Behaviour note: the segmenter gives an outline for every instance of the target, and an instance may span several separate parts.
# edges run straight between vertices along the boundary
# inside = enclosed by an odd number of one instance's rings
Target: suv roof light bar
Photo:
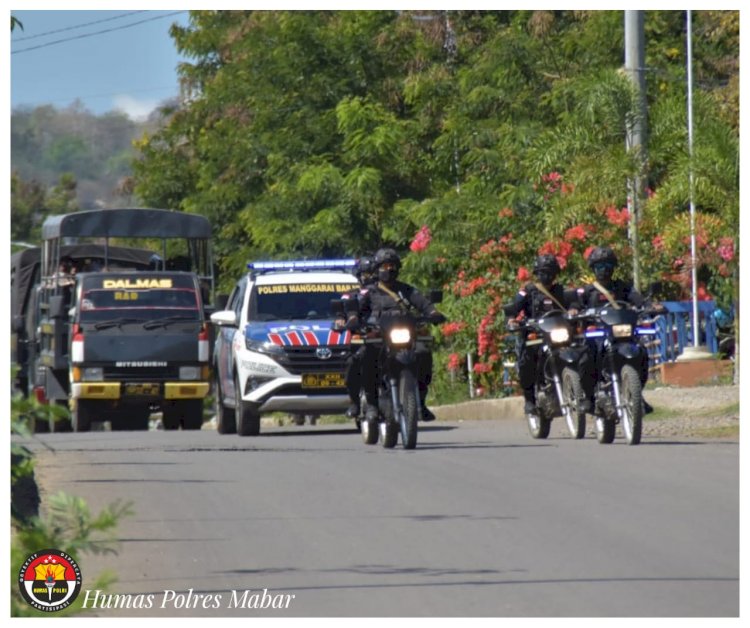
[[[255,273],[259,273],[288,270],[286,271],[299,270],[352,270],[356,263],[356,259],[334,259],[330,260],[293,260],[261,261],[251,262],[247,264],[248,268]]]

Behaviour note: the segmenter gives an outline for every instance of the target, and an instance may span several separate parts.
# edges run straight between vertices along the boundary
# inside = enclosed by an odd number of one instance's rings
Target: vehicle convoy
[[[644,409],[640,371],[647,357],[639,337],[656,335],[656,329],[651,321],[640,321],[640,316],[649,311],[636,309],[626,302],[617,301],[603,307],[586,310],[584,314],[590,321],[585,332],[586,337],[596,344],[596,370],[598,374],[595,391],[595,422],[597,438],[600,443],[607,444],[614,442],[617,423],[621,424],[627,443],[633,445],[640,444]]]
[[[248,264],[249,272],[238,281],[230,295],[225,310],[212,313],[211,320],[217,327],[213,366],[217,429],[222,434],[235,433],[244,436],[257,435],[260,431],[261,415],[276,411],[301,415],[342,414],[350,403],[345,384],[346,361],[352,351],[350,331],[334,331],[331,326],[337,316],[331,303],[359,285],[352,273],[355,259],[259,262]]]
[[[12,293],[17,297],[12,304],[19,388],[43,402],[70,405],[71,422],[51,421],[49,425],[36,424],[35,431],[62,430],[88,431],[95,422],[109,421],[113,430],[148,429],[151,411],[162,411],[164,429],[200,429],[203,416],[203,400],[210,392],[210,347],[212,339],[206,317],[215,286],[210,248],[211,227],[205,217],[166,210],[142,209],[110,209],[79,212],[47,218],[42,227],[43,246],[35,264],[32,252],[24,251],[19,256]],[[155,245],[153,249],[136,249],[109,245],[112,239],[136,238]]]
[[[533,438],[544,439],[549,435],[553,418],[563,416],[570,434],[575,440],[585,437],[586,424],[585,397],[578,368],[582,354],[587,350],[576,334],[575,319],[568,316],[560,310],[552,310],[536,319],[529,319],[519,322],[512,318],[508,324],[509,330],[515,332],[525,332],[525,342],[527,346],[540,348],[543,356],[538,362],[535,387],[538,413],[527,414],[528,428]]]
[[[404,449],[413,449],[417,446],[418,422],[421,412],[417,366],[417,347],[419,343],[429,350],[434,340],[426,328],[428,320],[405,311],[398,314],[381,317],[378,323],[366,324],[352,340],[354,346],[360,343],[377,345],[381,348],[378,357],[378,403],[379,415],[377,419],[361,418],[360,425],[363,442],[372,445],[380,441],[384,448],[394,448],[400,435]],[[435,303],[440,301],[433,297]]]

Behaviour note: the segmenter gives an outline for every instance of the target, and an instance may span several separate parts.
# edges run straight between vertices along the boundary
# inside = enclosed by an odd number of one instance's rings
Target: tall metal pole
[[[636,88],[637,98],[637,110],[632,112],[626,128],[626,147],[629,153],[634,151],[639,164],[638,172],[628,183],[628,207],[630,218],[629,235],[633,253],[633,282],[636,288],[640,288],[640,272],[638,248],[638,226],[641,200],[643,196],[643,185],[642,174],[644,174],[646,159],[646,127],[647,113],[645,75],[644,11],[624,11],[625,53],[625,70]]]
[[[692,76],[692,26],[691,11],[687,10],[687,107],[688,129],[689,177],[690,236],[691,242],[691,268],[693,347],[699,347],[700,324],[698,310],[697,283],[697,256],[696,223],[694,196],[693,153],[693,127]]]

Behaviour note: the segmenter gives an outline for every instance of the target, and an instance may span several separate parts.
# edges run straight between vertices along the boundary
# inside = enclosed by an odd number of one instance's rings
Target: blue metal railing
[[[681,301],[677,302],[662,302],[668,313],[658,316],[655,322],[658,333],[659,343],[655,345],[653,353],[649,351],[652,362],[658,357],[659,362],[674,361],[683,351],[685,347],[693,344],[692,301]],[[718,353],[718,334],[716,321],[713,315],[716,308],[715,301],[702,301],[698,303],[699,324],[698,335],[699,344],[704,345],[710,353]]]

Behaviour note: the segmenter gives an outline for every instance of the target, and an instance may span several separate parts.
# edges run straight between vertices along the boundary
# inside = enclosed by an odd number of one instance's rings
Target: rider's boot
[[[350,418],[355,418],[359,417],[360,413],[360,403],[357,401],[352,401],[347,410],[346,411],[346,416]]]
[[[538,412],[536,404],[534,389],[530,388],[531,389],[524,389],[524,413],[527,415],[531,415],[538,416]]]

